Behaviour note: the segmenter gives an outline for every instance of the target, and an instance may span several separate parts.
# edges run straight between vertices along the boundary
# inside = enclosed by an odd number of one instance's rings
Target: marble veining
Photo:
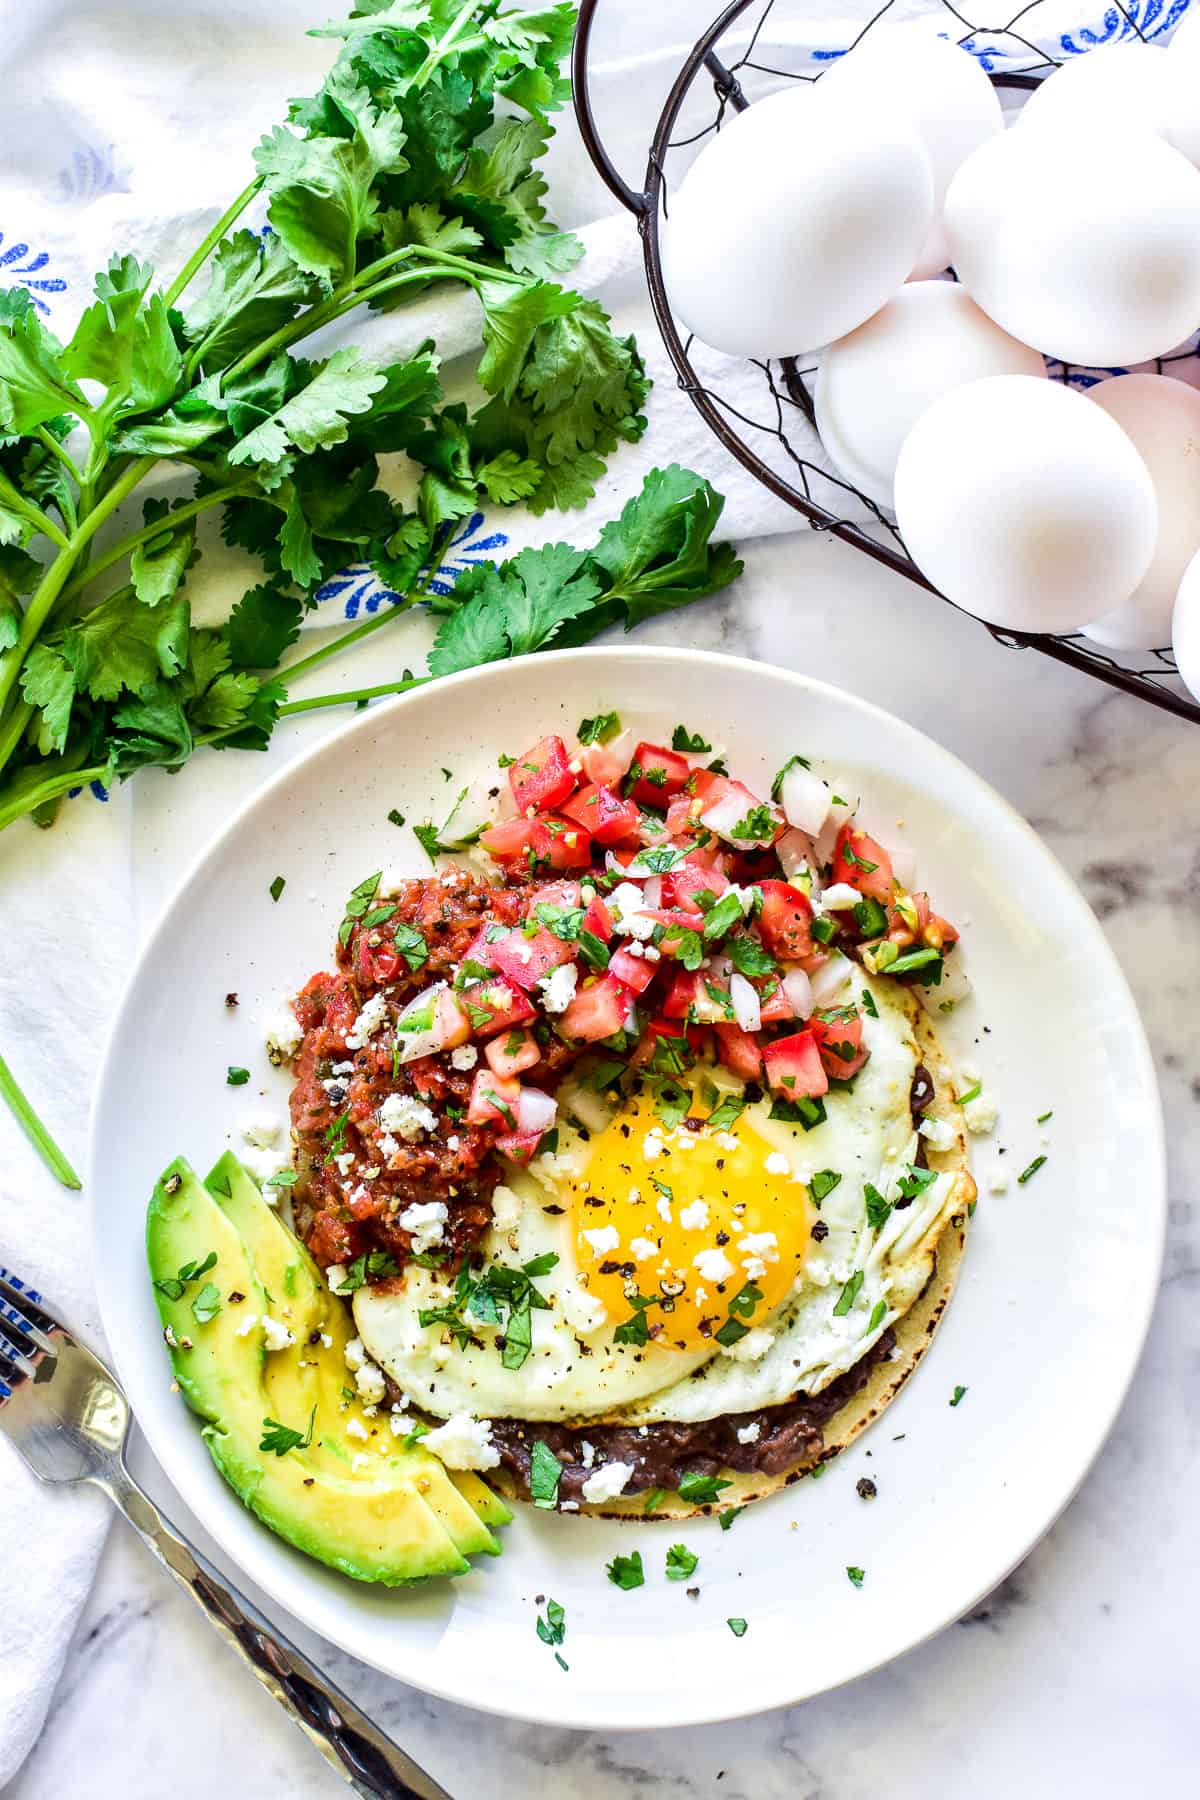
[[[1200,1597],[1193,1486],[1200,1460],[1200,1228],[1193,1196],[1200,1178],[1200,1097],[1196,1020],[1200,1013],[1200,847],[1193,823],[1200,776],[1200,732],[1034,655],[1001,649],[977,626],[830,540],[805,534],[753,544],[743,582],[702,607],[652,625],[645,637],[765,657],[858,690],[958,751],[1028,817],[1085,889],[1131,982],[1150,1035],[1167,1113],[1172,1198],[1165,1280],[1144,1358],[1110,1441],[1078,1497],[1026,1562],[959,1623],[872,1677],[782,1713],[680,1733],[588,1734],[506,1723],[410,1692],[300,1635],[336,1675],[456,1796],[515,1797],[543,1791],[561,1800],[628,1794],[655,1800],[901,1800],[934,1794],[992,1797],[1180,1793],[1195,1789]],[[121,1525],[116,1524],[40,1744],[9,1792],[10,1800],[210,1800],[216,1791],[244,1800],[331,1800],[345,1790]],[[1137,1168],[1129,1169],[1129,1207],[1139,1205]],[[796,1629],[821,1631],[819,1616]]]

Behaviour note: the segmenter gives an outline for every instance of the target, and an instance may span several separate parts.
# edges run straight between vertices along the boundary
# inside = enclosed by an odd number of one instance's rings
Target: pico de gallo
[[[558,1084],[580,1056],[600,1054],[618,1078],[674,1081],[705,1061],[769,1092],[798,1124],[818,1122],[830,1084],[851,1082],[867,1057],[858,1007],[832,1003],[843,984],[826,979],[839,955],[908,984],[938,985],[959,933],[906,881],[903,862],[857,824],[856,810],[795,754],[762,795],[731,774],[702,737],[679,725],[669,745],[634,737],[611,712],[582,722],[574,744],[551,732],[510,758],[490,789],[493,817],[470,833],[461,860],[440,861],[448,834],[426,823],[417,834],[435,857],[434,873],[388,886],[377,872],[352,889],[338,932],[334,968],[313,976],[293,1002],[300,1033],[291,1108],[299,1159],[293,1206],[299,1229],[322,1265],[353,1265],[360,1279],[390,1279],[410,1261],[455,1268],[490,1225],[492,1193],[508,1163],[523,1164],[555,1146]]]

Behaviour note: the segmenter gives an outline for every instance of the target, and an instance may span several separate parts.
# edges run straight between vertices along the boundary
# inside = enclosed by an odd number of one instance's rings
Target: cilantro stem
[[[166,305],[173,306],[230,227],[250,203],[263,184],[261,176],[254,178],[236,198],[213,226],[173,280],[165,295]]]
[[[343,691],[307,698],[282,705],[279,710],[281,717],[287,716],[329,706],[357,703],[404,692],[426,684],[434,678],[428,675],[407,678],[398,682],[360,689]]]
[[[81,590],[99,573],[129,555],[143,543],[192,518],[208,508],[249,491],[254,484],[251,478],[244,478],[193,499],[159,519],[144,526],[112,545],[70,580],[62,590],[62,597],[67,598]]]
[[[34,503],[22,495],[19,491],[4,475],[0,473],[0,498],[6,507],[26,519],[62,549],[66,548],[68,539],[56,524]]]
[[[0,808],[0,830],[33,812],[43,805],[61,797],[74,789],[100,779],[108,772],[106,763],[87,768],[71,769],[62,774],[44,779],[26,789]]]
[[[62,1185],[70,1189],[79,1190],[82,1184],[69,1161],[44,1126],[17,1082],[4,1058],[0,1055],[0,1095],[46,1164]]]
[[[413,76],[411,85],[414,89],[422,87],[448,53],[465,28],[472,23],[477,9],[477,0],[468,0],[468,4],[464,7],[440,40],[433,47]]]

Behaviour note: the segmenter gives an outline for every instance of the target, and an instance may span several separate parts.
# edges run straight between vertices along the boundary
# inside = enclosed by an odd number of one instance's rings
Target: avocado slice
[[[291,1328],[282,1308],[302,1305],[301,1295],[267,1294],[238,1230],[184,1160],[178,1158],[158,1179],[147,1216],[147,1250],[156,1299],[177,1380],[187,1402],[205,1421],[203,1435],[217,1468],[247,1506],[282,1537],[313,1557],[357,1579],[396,1586],[469,1569],[465,1555],[423,1493],[443,1471],[432,1455],[389,1440],[383,1458],[360,1436],[346,1436],[349,1417],[361,1415],[361,1405],[342,1413],[341,1385],[329,1349],[326,1378],[298,1332],[296,1345],[268,1352],[264,1314]],[[287,1429],[272,1432],[268,1419]],[[379,1424],[363,1418],[364,1431]],[[356,1455],[370,1459],[355,1469]]]
[[[316,1399],[319,1421],[338,1419],[342,1430],[328,1442],[314,1438],[314,1458],[338,1472],[330,1457],[343,1464],[355,1450],[395,1447],[385,1414],[367,1415],[354,1393],[354,1380],[345,1363],[345,1347],[357,1335],[350,1310],[332,1294],[311,1254],[263,1198],[256,1183],[231,1151],[224,1153],[205,1179],[205,1186],[240,1236],[260,1283],[272,1303],[271,1311],[296,1338],[297,1354],[274,1352],[268,1357],[268,1371],[277,1387],[284,1377],[297,1385],[289,1416],[306,1417]],[[491,1523],[508,1523],[512,1515],[479,1478],[469,1475],[465,1486],[427,1451],[413,1461],[417,1489],[464,1556],[499,1553],[500,1546],[487,1527]],[[346,1438],[351,1418],[368,1434],[367,1440]]]

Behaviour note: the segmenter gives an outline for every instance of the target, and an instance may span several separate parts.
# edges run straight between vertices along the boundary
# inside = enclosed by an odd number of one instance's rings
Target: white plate
[[[1150,1058],[1132,998],[1093,916],[1064,872],[1020,817],[962,763],[898,720],[833,688],[768,666],[696,652],[616,648],[562,653],[481,669],[368,711],[297,760],[252,798],[192,868],[151,936],[119,1011],[100,1079],[91,1144],[96,1273],[106,1331],[141,1425],[163,1467],[216,1540],[264,1590],[345,1650],[411,1684],[468,1705],[550,1723],[605,1729],[711,1722],[796,1701],[875,1668],[961,1615],[1025,1555],[1071,1497],[1101,1445],[1129,1383],[1149,1321],[1162,1256],[1165,1194],[1161,1114]],[[256,1522],[220,1480],[171,1381],[143,1259],[143,1212],[156,1173],[180,1152],[204,1170],[263,1091],[286,1117],[287,1077],[266,1064],[262,1017],[327,960],[346,894],[373,867],[428,868],[410,832],[387,823],[388,810],[441,819],[460,779],[538,736],[610,707],[652,738],[683,722],[720,740],[735,772],[761,789],[790,753],[808,753],[846,794],[862,793],[864,822],[887,843],[908,843],[939,910],[962,925],[976,997],[946,1022],[948,1047],[979,1068],[1002,1113],[997,1138],[975,1143],[980,1200],[960,1288],[931,1353],[881,1422],[827,1471],[745,1511],[726,1534],[715,1523],[627,1525],[519,1510],[500,1558],[426,1590],[391,1592],[351,1583],[295,1553]],[[535,1635],[537,1595],[565,1604],[567,1673]],[[667,1546],[681,1539],[700,1554],[697,1599],[662,1574]],[[606,1581],[605,1562],[637,1547],[648,1570],[645,1587],[624,1593]],[[987,1178],[996,1165],[1016,1175],[1043,1150],[1049,1159],[1032,1180],[993,1196]],[[226,1087],[228,1063],[252,1069],[251,1087]],[[854,1489],[863,1474],[876,1480],[879,1498],[864,1504]],[[267,892],[277,873],[288,880],[278,905]],[[866,1570],[861,1591],[846,1578],[848,1564]],[[727,1627],[730,1616],[749,1621],[740,1640]]]

